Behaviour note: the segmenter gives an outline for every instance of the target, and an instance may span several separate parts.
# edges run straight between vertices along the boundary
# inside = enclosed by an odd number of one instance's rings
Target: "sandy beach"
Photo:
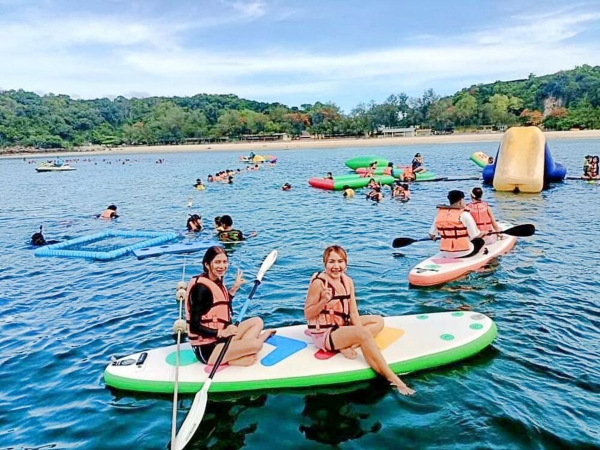
[[[384,147],[393,146],[470,143],[485,142],[500,142],[504,133],[488,133],[484,134],[459,134],[412,137],[380,138],[338,139],[314,139],[268,142],[249,142],[223,143],[200,145],[177,145],[105,147],[97,146],[83,147],[69,151],[36,151],[0,154],[0,158],[27,158],[40,157],[44,158],[56,156],[67,157],[71,156],[126,155],[161,153],[206,152],[214,151],[247,153],[252,150],[260,154],[268,154],[275,151],[279,152],[284,150],[337,148],[344,147]],[[600,139],[600,130],[582,130],[578,131],[557,131],[543,132],[550,144],[554,140],[577,139]]]

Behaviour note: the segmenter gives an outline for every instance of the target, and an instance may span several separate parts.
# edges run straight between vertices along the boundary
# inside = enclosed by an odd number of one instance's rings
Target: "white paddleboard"
[[[457,279],[467,274],[484,266],[491,260],[510,251],[516,243],[516,237],[507,235],[503,235],[503,239],[497,239],[492,245],[486,245],[478,254],[468,258],[457,258],[444,256],[441,252],[421,262],[411,269],[408,276],[409,284],[422,287],[440,285]],[[512,227],[512,225],[504,222],[497,222],[502,230]]]
[[[373,378],[377,375],[367,364],[360,350],[356,359],[351,360],[338,353],[333,354],[319,351],[306,334],[307,325],[277,328],[277,334],[268,339],[258,356],[258,362],[251,367],[227,366],[219,369],[212,382],[211,391],[229,392],[260,389],[305,387],[345,383]],[[385,318],[385,327],[376,339],[384,357],[396,373],[406,373],[444,365],[472,356],[490,344],[497,335],[496,325],[491,319],[481,313],[456,311],[448,312],[390,317]],[[174,388],[176,345],[156,349],[133,354],[113,361],[104,371],[104,379],[107,386],[125,390],[148,392],[172,393]],[[189,344],[184,343],[180,353],[179,392],[193,393],[199,391],[209,374],[211,367],[198,362]]]

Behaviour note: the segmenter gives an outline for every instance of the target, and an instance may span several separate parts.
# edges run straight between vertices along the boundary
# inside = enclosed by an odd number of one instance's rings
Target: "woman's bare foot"
[[[268,338],[276,334],[276,330],[263,330],[263,332],[259,335],[258,339],[264,343]]]
[[[228,363],[233,366],[250,366],[256,363],[258,359],[256,355],[249,355],[234,360],[230,360]]]
[[[415,394],[416,391],[415,391],[404,384],[405,383],[399,384],[391,383],[391,385],[397,389],[399,393],[403,395],[408,396]]]
[[[357,356],[357,352],[352,348],[344,348],[346,349],[341,349],[340,352],[345,358],[350,359],[355,359]]]

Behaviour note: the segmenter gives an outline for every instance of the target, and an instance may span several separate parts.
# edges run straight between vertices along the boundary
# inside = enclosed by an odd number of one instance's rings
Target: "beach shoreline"
[[[246,153],[254,151],[260,154],[269,154],[273,151],[300,150],[315,150],[331,148],[355,147],[366,148],[418,145],[500,142],[504,133],[435,135],[429,136],[410,137],[339,139],[314,139],[268,142],[244,142],[205,144],[109,147],[95,146],[80,147],[75,150],[59,151],[55,150],[41,151],[28,151],[5,153],[11,150],[0,150],[0,159],[65,157],[106,156],[120,156],[146,154],[210,152],[235,152]],[[550,144],[553,140],[590,139],[600,139],[600,130],[574,130],[570,131],[555,131],[543,132]]]

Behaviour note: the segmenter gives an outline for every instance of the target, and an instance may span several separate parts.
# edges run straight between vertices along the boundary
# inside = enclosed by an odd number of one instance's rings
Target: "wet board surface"
[[[365,361],[359,347],[357,359],[351,360],[338,353],[326,353],[322,355],[305,333],[307,325],[277,328],[277,334],[268,339],[258,356],[258,362],[250,367],[226,366],[215,377],[211,386],[211,391],[229,392],[260,389],[293,388],[338,384],[369,379],[377,376]],[[447,364],[472,356],[490,344],[496,336],[496,326],[490,318],[477,312],[449,312],[391,317],[384,318],[385,327],[376,339],[384,357],[396,373],[405,373],[427,369]],[[119,389],[146,392],[172,393],[174,387],[176,344],[120,358],[106,368],[104,378],[106,385]],[[179,392],[196,393],[208,376],[206,366],[198,362],[189,344],[184,343],[180,352]]]

